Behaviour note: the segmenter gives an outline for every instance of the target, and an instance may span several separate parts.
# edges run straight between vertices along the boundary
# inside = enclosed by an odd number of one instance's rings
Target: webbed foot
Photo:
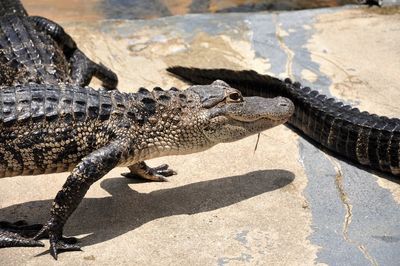
[[[145,162],[139,162],[139,163],[132,165],[128,167],[130,171],[129,173],[125,173],[121,174],[125,177],[130,178],[140,178],[153,181],[168,181],[167,177],[178,174],[173,170],[171,168],[170,170],[168,165],[167,164],[163,164],[154,168],[147,166]]]

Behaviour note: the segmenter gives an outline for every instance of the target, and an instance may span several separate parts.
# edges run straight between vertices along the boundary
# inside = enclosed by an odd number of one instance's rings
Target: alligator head
[[[294,111],[294,105],[289,99],[281,97],[272,98],[252,97],[243,97],[239,91],[231,87],[226,83],[218,79],[210,85],[202,86],[194,86],[189,89],[197,94],[201,103],[201,107],[204,108],[204,116],[207,122],[203,124],[202,131],[207,138],[211,143],[230,142],[238,140],[253,134],[255,134],[283,123],[287,121]]]
[[[183,91],[172,90],[168,91],[153,90],[152,96],[157,104],[155,113],[149,124],[144,126],[144,130],[136,140],[144,145],[143,149],[149,148],[142,160],[166,155],[185,154],[202,151],[222,142],[232,142],[260,132],[286,122],[294,111],[294,104],[289,100],[282,97],[273,98],[251,97],[243,97],[241,93],[224,82],[218,80],[209,85],[195,85]],[[166,101],[162,99],[170,99]]]

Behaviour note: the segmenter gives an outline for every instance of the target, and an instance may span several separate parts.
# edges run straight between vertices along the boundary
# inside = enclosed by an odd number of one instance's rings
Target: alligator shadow
[[[281,170],[266,170],[252,172],[244,175],[228,177],[185,185],[180,187],[159,190],[149,193],[139,193],[131,189],[128,185],[137,181],[124,178],[109,178],[101,181],[101,187],[113,196],[102,198],[84,198],[76,212],[70,218],[65,229],[65,235],[74,235],[89,234],[79,240],[82,246],[92,245],[109,240],[137,228],[146,223],[159,218],[185,214],[195,214],[214,210],[234,204],[261,194],[281,188],[291,183],[295,177],[292,172]],[[44,200],[42,201],[33,201],[15,205],[0,209],[1,220],[14,221],[18,218],[29,218],[29,222],[45,222],[48,217],[48,210],[52,200]]]

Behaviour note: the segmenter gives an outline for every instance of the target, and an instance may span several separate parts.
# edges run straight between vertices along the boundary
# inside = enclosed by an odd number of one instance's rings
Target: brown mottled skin
[[[205,150],[219,143],[235,141],[283,123],[292,115],[294,108],[291,101],[282,97],[267,99],[259,97],[242,97],[240,92],[221,81],[216,81],[210,85],[193,86],[182,92],[174,88],[167,91],[157,88],[150,92],[142,88],[136,93],[129,94],[112,91],[96,90],[69,85],[39,85],[33,84],[4,88],[0,89],[0,177],[23,175],[30,175],[71,171],[70,175],[53,202],[50,218],[40,231],[25,224],[8,224],[2,227],[26,237],[20,241],[0,234],[0,246],[22,246],[41,245],[40,239],[46,236],[50,238],[50,252],[56,258],[59,250],[79,250],[73,238],[62,238],[64,224],[79,204],[91,185],[117,166],[127,166],[130,170],[126,177],[139,176],[146,179],[161,181],[175,173],[165,165],[155,168],[146,167],[144,160],[162,156],[193,153]],[[33,239],[27,238],[35,232]]]
[[[29,16],[19,0],[0,0],[0,86],[12,86],[30,83],[45,84],[50,84],[67,83],[85,86],[89,84],[93,76],[97,77],[103,82],[103,86],[108,89],[115,89],[117,85],[118,81],[116,74],[103,65],[95,63],[85,56],[78,48],[74,40],[66,33],[62,27],[54,22],[42,17],[34,16]]]

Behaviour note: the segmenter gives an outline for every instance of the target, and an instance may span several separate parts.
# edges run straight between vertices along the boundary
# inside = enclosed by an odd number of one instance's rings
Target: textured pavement
[[[17,248],[0,250],[1,265],[108,265],[112,264],[139,265],[306,265],[318,264],[339,265],[400,265],[400,185],[381,175],[374,175],[323,152],[283,125],[262,133],[256,152],[256,136],[229,144],[221,144],[203,153],[150,160],[149,165],[167,163],[179,173],[166,183],[135,182],[119,176],[127,169],[117,168],[93,186],[65,228],[65,234],[79,236],[84,252],[62,253],[56,264],[46,252],[46,248]],[[85,22],[64,22],[64,26],[76,39],[80,47],[92,58],[109,66],[117,72],[121,80],[119,88],[125,91],[134,91],[141,86],[186,87],[184,83],[167,74],[165,68],[176,64],[203,67],[225,67],[237,69],[252,69],[282,77],[290,77],[325,93],[365,110],[387,116],[400,117],[399,91],[400,47],[400,8],[377,9],[345,7],[341,8],[275,13],[189,15],[144,21],[130,21],[116,20]],[[66,174],[6,178],[0,179],[0,218],[7,220],[26,219],[30,222],[45,222],[52,199],[67,178]]]

